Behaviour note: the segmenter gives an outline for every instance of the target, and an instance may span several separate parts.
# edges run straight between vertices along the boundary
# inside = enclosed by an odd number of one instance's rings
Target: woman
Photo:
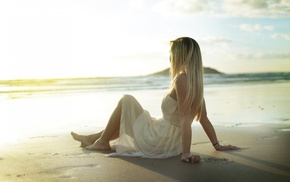
[[[90,150],[109,150],[111,147],[109,143],[110,141],[118,138],[115,155],[122,156],[136,156],[152,158],[163,158],[180,155],[181,153],[181,161],[195,163],[200,161],[200,156],[190,154],[191,141],[192,135],[191,125],[194,119],[199,121],[210,140],[216,150],[235,150],[239,147],[228,145],[220,145],[213,127],[207,116],[206,107],[204,99],[203,82],[203,67],[200,49],[198,44],[194,39],[187,37],[182,37],[170,42],[171,48],[170,52],[171,74],[171,86],[168,94],[163,98],[162,105],[162,109],[163,117],[159,119],[152,118],[148,112],[144,110],[135,98],[129,95],[124,95],[113,112],[105,129],[93,135],[79,135],[75,133],[71,133],[74,139],[81,142],[82,146]]]

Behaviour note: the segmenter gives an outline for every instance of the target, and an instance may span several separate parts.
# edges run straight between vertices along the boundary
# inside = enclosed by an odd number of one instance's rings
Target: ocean
[[[103,77],[81,78],[46,79],[33,79],[11,80],[0,80],[0,99],[11,99],[25,97],[39,96],[49,94],[81,93],[86,92],[106,92],[119,91],[150,90],[164,90],[168,88],[170,83],[170,76],[140,76],[138,77]],[[250,74],[204,74],[204,87],[218,87],[228,85],[259,84],[260,83],[275,83],[290,82],[290,73],[254,73]]]

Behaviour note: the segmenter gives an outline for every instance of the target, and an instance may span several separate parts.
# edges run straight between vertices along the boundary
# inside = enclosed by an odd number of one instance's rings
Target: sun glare
[[[260,13],[266,13],[257,20],[256,14],[250,12],[246,19],[242,13],[232,16],[228,13],[238,9],[238,7],[232,6],[233,10],[221,8],[230,3],[226,1],[221,2],[217,1],[214,10],[211,6],[191,12],[191,7],[184,15],[183,1],[177,7],[175,3],[161,3],[167,7],[166,11],[173,10],[166,13],[161,13],[164,9],[157,5],[161,2],[133,1],[37,1],[26,1],[16,0],[14,1],[0,1],[0,10],[1,23],[0,36],[0,80],[7,79],[74,77],[109,76],[124,76],[143,75],[162,70],[168,67],[168,41],[181,36],[191,36],[198,40],[202,48],[204,65],[215,68],[222,72],[229,73],[235,73],[248,72],[250,67],[251,72],[269,72],[289,71],[289,29],[287,18],[279,18],[278,14],[288,17],[289,13],[282,10],[277,11],[277,17],[271,17],[265,9]],[[199,8],[208,5],[201,1],[196,3],[203,6],[195,6]],[[240,1],[241,5],[248,3]],[[278,6],[281,2],[275,2]],[[283,4],[287,10],[287,4]],[[183,16],[173,15],[177,13]],[[222,16],[227,16],[226,20]]]

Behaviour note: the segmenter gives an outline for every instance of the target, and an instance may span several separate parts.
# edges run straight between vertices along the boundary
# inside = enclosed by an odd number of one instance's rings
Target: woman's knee
[[[120,102],[126,102],[124,103],[129,102],[130,102],[135,99],[132,95],[129,95],[125,94],[124,96],[123,94],[122,100],[121,98]]]
[[[121,106],[122,108],[123,103],[128,103],[129,101],[130,100],[131,100],[133,96],[129,95],[123,95],[121,99],[119,100],[118,105],[119,106]]]

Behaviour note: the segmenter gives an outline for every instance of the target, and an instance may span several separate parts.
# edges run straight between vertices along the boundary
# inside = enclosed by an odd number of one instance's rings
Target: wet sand
[[[109,157],[105,155],[113,151],[105,152],[89,151],[79,147],[80,143],[74,141],[70,135],[71,130],[83,134],[88,134],[101,128],[98,127],[91,128],[94,122],[89,122],[87,126],[82,119],[80,123],[74,120],[73,125],[68,124],[58,125],[54,115],[48,114],[46,120],[55,120],[55,127],[65,127],[60,129],[54,128],[48,124],[49,132],[44,132],[45,127],[38,127],[43,131],[33,132],[31,128],[20,125],[28,134],[31,129],[31,134],[7,143],[0,143],[0,181],[117,181],[121,182],[136,181],[239,181],[290,181],[290,159],[289,155],[290,147],[290,133],[289,98],[290,83],[274,84],[217,88],[209,88],[205,91],[209,116],[214,126],[221,144],[231,144],[239,146],[241,150],[229,152],[221,152],[215,151],[198,122],[193,124],[192,153],[200,155],[202,159],[201,163],[192,165],[180,162],[180,156],[166,159],[152,159],[121,157]],[[141,99],[141,103],[153,113],[161,106],[150,107],[154,96]],[[86,113],[68,116],[77,120]],[[22,107],[30,101],[17,103],[17,107]],[[92,97],[89,97],[80,103],[82,108],[83,104],[89,101]],[[12,129],[10,135],[17,134],[19,127],[16,131]],[[33,121],[44,116],[30,117]],[[67,113],[72,112],[71,108],[67,108]],[[39,99],[32,104],[41,103]],[[47,109],[51,114],[56,112],[51,110]],[[143,96],[137,93],[137,98]],[[71,97],[64,100],[71,101]],[[63,114],[57,116],[65,118]],[[80,109],[74,106],[75,111]],[[83,108],[82,112],[89,111]],[[6,126],[5,132],[10,128]]]

